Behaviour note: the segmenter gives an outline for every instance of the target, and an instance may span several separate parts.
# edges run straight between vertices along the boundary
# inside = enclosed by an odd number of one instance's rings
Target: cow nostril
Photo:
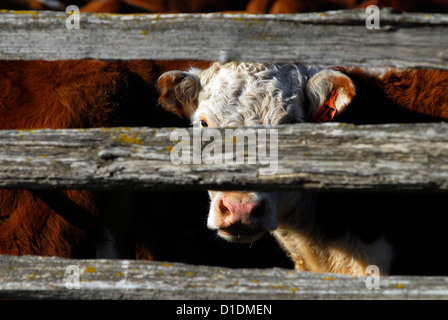
[[[220,200],[219,205],[219,209],[221,213],[226,215],[230,213],[230,211],[226,205],[224,204],[223,200]]]
[[[260,218],[264,215],[266,210],[264,201],[263,200],[260,204],[260,205],[253,209],[251,216],[255,218]]]

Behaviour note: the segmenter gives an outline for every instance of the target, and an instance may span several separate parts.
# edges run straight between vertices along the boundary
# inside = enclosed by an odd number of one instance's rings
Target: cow
[[[297,270],[304,271],[337,273],[353,275],[367,275],[367,266],[376,265],[381,274],[447,274],[448,264],[441,249],[448,243],[445,229],[447,225],[443,195],[432,195],[340,193],[227,191],[209,190],[210,208],[206,225],[229,242],[253,242],[269,231],[287,252]],[[175,114],[190,118],[192,123],[202,127],[227,127],[261,125],[287,125],[293,123],[338,121],[359,124],[440,121],[448,119],[448,72],[436,70],[385,69],[307,66],[291,64],[270,64],[235,62],[223,64],[217,62],[207,69],[174,70],[163,74],[158,80],[159,102],[163,108]],[[324,106],[335,112],[321,112]]]
[[[66,128],[79,128],[108,127],[120,124],[124,125],[139,124],[138,117],[144,115],[151,119],[146,103],[157,98],[150,86],[154,77],[154,64],[149,62],[115,63],[84,60],[86,61],[0,61],[0,85],[2,89],[0,96],[0,129]],[[0,253],[18,255],[29,254],[67,257],[71,258],[82,257],[116,257],[124,255],[124,248],[114,248],[108,253],[99,248],[106,235],[88,234],[75,227],[64,219],[65,210],[53,210],[63,201],[72,205],[75,215],[86,213],[94,217],[112,213],[103,211],[107,202],[103,201],[105,197],[88,191],[76,190],[46,192],[29,190],[0,190]]]
[[[73,128],[91,128],[121,126],[187,126],[186,122],[155,108],[158,96],[154,82],[160,74],[170,69],[193,65],[207,67],[209,62],[169,61],[131,61],[111,62],[91,60],[71,60],[67,61],[0,61],[0,129]],[[53,190],[49,191],[27,190],[0,190],[0,254],[57,256],[69,258],[127,258],[152,259],[155,244],[147,235],[155,227],[150,225],[135,232],[134,222],[142,218],[133,214],[138,211],[144,216],[151,208],[143,203],[136,208],[136,203],[142,203],[131,192],[117,191]]]
[[[278,249],[274,239],[264,238],[250,248],[245,248],[220,241],[207,241],[214,236],[211,231],[201,228],[203,217],[208,211],[208,192],[180,191],[172,192],[149,190],[128,192],[124,190],[110,191],[68,190],[21,190],[0,190],[0,254],[54,256],[69,258],[128,258],[142,260],[175,261],[195,264],[218,265],[232,267],[291,267],[290,260]],[[73,128],[89,128],[118,126],[187,127],[190,122],[168,113],[156,106],[158,97],[155,85],[157,79],[162,73],[174,69],[187,69],[191,66],[206,68],[211,64],[206,61],[123,61],[111,62],[91,60],[67,61],[0,61],[0,129]],[[263,259],[257,252],[276,259]]]

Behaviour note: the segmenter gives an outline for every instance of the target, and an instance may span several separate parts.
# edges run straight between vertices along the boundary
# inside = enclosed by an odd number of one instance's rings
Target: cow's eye
[[[201,127],[208,127],[208,123],[204,120],[202,120],[200,121]]]

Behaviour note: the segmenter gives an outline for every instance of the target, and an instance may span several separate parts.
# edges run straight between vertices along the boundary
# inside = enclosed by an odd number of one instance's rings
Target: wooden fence
[[[232,269],[219,267],[197,266],[187,264],[128,260],[75,260],[52,257],[39,257],[27,256],[20,258],[8,256],[0,256],[0,280],[1,296],[14,299],[82,299],[86,300],[111,299],[222,300],[260,300],[353,299],[447,299],[448,278],[436,276],[429,277],[389,276],[380,278],[379,288],[368,289],[366,283],[373,283],[365,277],[356,277],[340,275],[292,271],[278,268],[262,269]],[[75,283],[74,275],[79,283],[79,288],[74,287]]]
[[[447,34],[448,14],[394,14],[387,10],[380,11],[380,29],[366,29],[366,20],[369,15],[362,10],[290,15],[192,14],[130,15],[80,14],[80,29],[66,29],[66,13],[44,12],[2,12],[0,24],[0,59],[23,60],[108,59],[162,59],[166,60],[189,59],[216,61],[238,60],[243,61],[278,62],[374,67],[378,66],[448,68]]]
[[[358,126],[335,124],[306,124],[277,127],[279,146],[275,173],[271,175],[262,174],[263,166],[250,164],[192,165],[187,164],[175,165],[170,161],[170,152],[177,142],[169,138],[174,128],[118,128],[75,130],[8,130],[0,132],[0,188],[63,189],[181,189],[187,186],[196,190],[209,188],[234,189],[319,190],[324,191],[347,190],[446,192],[448,188],[448,125],[432,124]],[[156,59],[243,60],[266,62],[289,62],[311,64],[382,67],[448,68],[448,14],[397,14],[387,10],[380,11],[380,29],[368,30],[365,25],[367,14],[362,10],[290,15],[190,14],[168,15],[127,15],[81,14],[80,29],[66,29],[67,14],[56,12],[0,12],[0,60],[132,59]],[[352,298],[365,299],[448,298],[448,277],[382,277],[380,290],[366,289],[366,278],[294,272],[280,269],[248,270],[124,260],[70,260],[50,258],[0,256],[0,298],[95,299],[326,299]],[[81,289],[68,290],[65,285],[65,270],[68,265],[76,265],[80,271]]]
[[[448,123],[367,125],[358,126],[335,123],[331,124],[301,124],[272,127],[266,132],[276,130],[278,143],[276,153],[265,163],[248,164],[247,154],[244,164],[233,164],[226,160],[236,158],[234,148],[230,149],[225,145],[228,141],[223,140],[221,157],[217,159],[208,158],[204,152],[200,164],[193,164],[194,147],[182,151],[182,156],[186,158],[186,164],[174,164],[169,156],[179,144],[177,134],[171,137],[176,128],[120,128],[0,131],[0,188],[13,188],[47,189],[51,188],[116,190],[124,188],[161,190],[174,189],[235,189],[278,190],[339,191],[343,190],[448,192]],[[226,137],[226,128],[221,128],[222,137],[233,142],[233,135]],[[206,160],[217,161],[214,165],[206,164]],[[181,129],[193,136],[192,129]],[[203,141],[199,151],[208,143]],[[263,128],[251,127],[254,131]],[[271,145],[267,145],[268,153]]]

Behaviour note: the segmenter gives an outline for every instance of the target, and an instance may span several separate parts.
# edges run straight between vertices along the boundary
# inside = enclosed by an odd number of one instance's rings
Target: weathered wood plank
[[[241,139],[235,138],[233,129],[204,129],[203,133],[219,133],[222,138],[216,158],[210,157],[205,149],[213,145],[209,139],[203,139],[202,145],[196,145],[201,131],[196,129],[163,128],[159,129],[135,128],[36,130],[20,130],[0,131],[0,188],[21,188],[42,189],[55,187],[81,189],[185,189],[274,189],[319,190],[413,191],[448,192],[448,123],[420,124],[398,124],[357,126],[333,123],[329,124],[301,124],[273,127],[268,130],[266,148],[271,158],[263,161],[261,149],[243,152],[245,159],[241,165],[232,162],[239,155],[233,148]],[[255,134],[249,141],[249,145],[265,146],[262,139],[263,127],[251,127]],[[187,163],[175,164],[170,157],[176,155],[184,155]],[[252,165],[247,163],[251,154],[256,156]],[[177,150],[188,144],[189,150]],[[199,164],[192,163],[199,154]],[[189,135],[178,138],[181,133]],[[192,140],[186,144],[186,137]],[[214,159],[216,163],[206,163]]]
[[[13,60],[31,60],[35,59],[52,60],[81,59],[191,59],[215,61],[240,60],[266,62],[288,62],[308,64],[409,67],[448,68],[448,14],[398,14],[385,10],[380,11],[380,30],[367,30],[366,25],[367,13],[363,10],[334,11],[325,13],[312,13],[292,15],[205,14],[151,15],[117,15],[80,13],[80,29],[66,29],[66,20],[68,15],[62,12],[16,12],[3,10],[0,14],[0,59]]]
[[[356,277],[328,274],[301,272],[279,268],[263,269],[231,269],[219,267],[199,266],[185,264],[128,260],[74,260],[51,257],[40,257],[26,256],[22,257],[0,256],[0,298],[13,299],[78,299],[88,300],[115,299],[216,300],[231,300],[308,299],[448,299],[448,277],[435,276],[429,277],[391,276],[379,277],[379,289],[367,289],[366,282],[373,283],[366,277]],[[79,279],[79,288],[67,288],[75,285]]]

